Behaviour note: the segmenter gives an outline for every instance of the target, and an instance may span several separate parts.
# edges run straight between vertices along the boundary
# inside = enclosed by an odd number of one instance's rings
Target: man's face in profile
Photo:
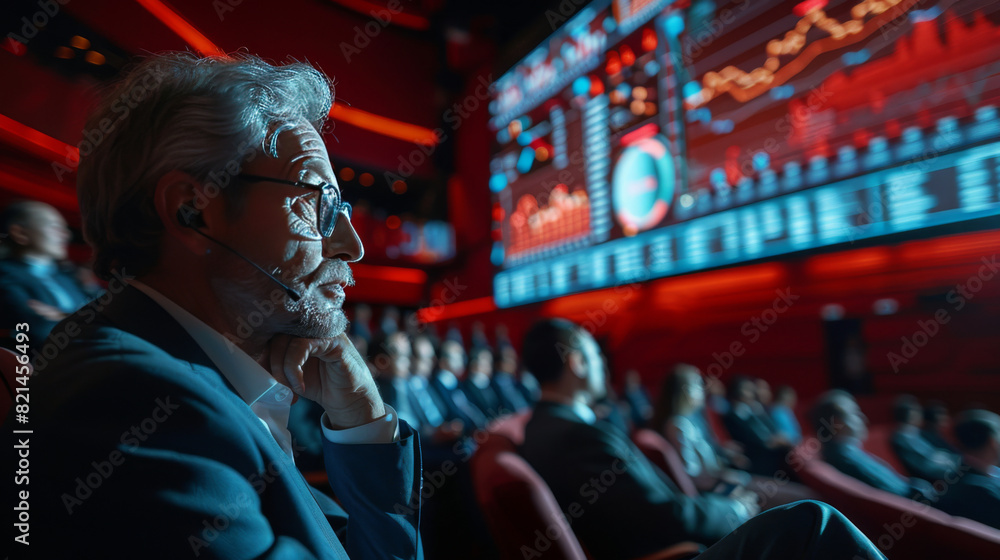
[[[12,235],[18,243],[23,245],[26,252],[38,256],[58,260],[66,258],[70,234],[65,220],[59,212],[47,204],[38,203],[33,205],[24,224],[18,227],[17,234],[12,231]]]
[[[606,393],[605,372],[605,364],[598,345],[592,336],[586,331],[581,329],[580,333],[581,341],[581,349],[587,369],[587,388],[592,397],[596,400],[604,397]]]
[[[242,260],[226,251],[216,251],[218,261],[214,269],[220,271],[220,276],[214,279],[218,292],[239,315],[259,310],[263,302],[275,302],[274,310],[261,327],[262,332],[273,334],[283,333],[306,338],[325,338],[339,335],[346,329],[347,321],[342,309],[345,297],[343,288],[354,283],[348,263],[359,260],[363,255],[363,246],[346,213],[340,213],[331,237],[323,238],[316,223],[320,191],[272,182],[243,182],[230,187],[245,189],[245,200],[241,212],[227,224],[226,240],[252,260],[279,278],[303,297],[297,302],[286,296],[278,286]],[[260,155],[244,166],[242,173],[313,184],[327,183],[338,186],[323,139],[308,122],[302,121],[278,135],[278,158]],[[281,295],[275,299],[276,289]]]
[[[868,435],[867,422],[867,417],[864,415],[856,401],[848,397],[844,397],[839,400],[838,407],[838,412],[841,417],[840,421],[845,425],[847,432],[862,441],[866,440]]]

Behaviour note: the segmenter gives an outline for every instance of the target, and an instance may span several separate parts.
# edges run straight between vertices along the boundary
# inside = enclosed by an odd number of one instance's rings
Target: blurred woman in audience
[[[730,462],[718,453],[710,443],[705,431],[705,423],[699,419],[705,403],[705,389],[701,372],[693,366],[679,363],[664,382],[653,423],[681,455],[687,472],[698,489],[703,492],[730,492],[735,488],[747,488],[755,492],[763,509],[802,499],[811,499],[816,496],[804,486],[787,481],[787,477],[782,477],[781,483],[768,477],[754,476],[745,471],[729,468]]]

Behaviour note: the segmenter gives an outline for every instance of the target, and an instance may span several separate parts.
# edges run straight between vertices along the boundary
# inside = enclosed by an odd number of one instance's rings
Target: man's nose
[[[342,213],[337,220],[335,228],[331,235],[323,240],[323,254],[324,258],[342,260],[348,262],[356,262],[362,259],[364,254],[364,246],[346,213]]]

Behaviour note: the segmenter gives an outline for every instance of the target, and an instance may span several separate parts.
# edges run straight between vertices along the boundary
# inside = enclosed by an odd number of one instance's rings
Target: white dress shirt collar
[[[193,338],[254,413],[265,425],[279,445],[289,456],[293,456],[290,434],[287,427],[293,394],[289,388],[277,382],[271,374],[241,349],[217,331],[151,287],[133,279],[133,285],[156,302],[182,326]]]

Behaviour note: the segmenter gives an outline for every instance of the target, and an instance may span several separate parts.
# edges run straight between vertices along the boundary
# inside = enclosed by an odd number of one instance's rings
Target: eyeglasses
[[[325,182],[314,184],[302,182],[248,174],[239,174],[239,178],[248,182],[271,182],[321,191],[321,195],[318,200],[317,213],[317,224],[319,231],[323,237],[330,237],[335,229],[338,217],[341,213],[345,213],[350,220],[352,213],[352,207],[350,203],[342,200],[340,190],[335,186]]]

